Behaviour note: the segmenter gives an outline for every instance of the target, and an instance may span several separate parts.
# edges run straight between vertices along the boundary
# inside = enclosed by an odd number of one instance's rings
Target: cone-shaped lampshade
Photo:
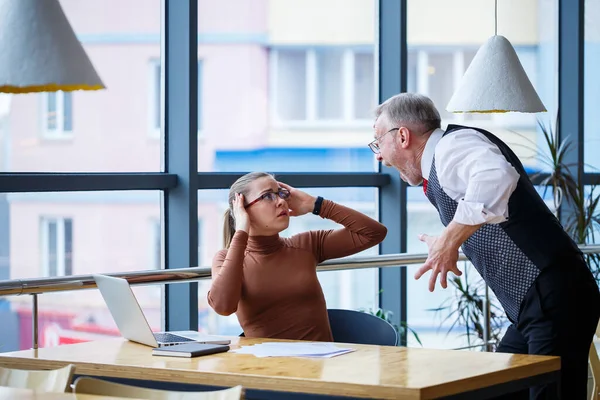
[[[512,45],[505,37],[497,35],[492,37],[479,49],[447,106],[447,111],[454,112],[499,113],[513,111],[517,112],[532,113],[541,112],[546,110],[525,72]]]
[[[19,93],[50,91],[95,90],[105,88],[63,12],[58,0],[0,0],[0,92]]]

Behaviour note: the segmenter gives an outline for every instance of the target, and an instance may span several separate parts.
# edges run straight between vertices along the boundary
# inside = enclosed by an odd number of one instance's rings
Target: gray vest
[[[541,270],[549,267],[570,268],[575,260],[581,260],[581,253],[577,246],[564,230],[558,220],[541,199],[518,158],[507,145],[498,138],[485,130],[454,125],[449,125],[444,136],[461,129],[473,129],[486,137],[499,148],[503,155],[520,175],[517,187],[510,197],[508,205],[509,220],[499,224],[485,224],[462,245],[463,251],[496,295],[507,315],[514,322],[518,321],[521,302]],[[452,199],[441,189],[435,167],[434,158],[428,182],[426,195],[438,211],[442,222],[446,226],[451,222],[457,209],[458,203]]]
[[[517,322],[522,300],[539,273],[539,269],[533,263],[518,247],[499,224],[486,224],[474,233],[462,246],[462,250],[495,294],[511,321]],[[438,210],[442,223],[446,226],[451,222],[457,209],[458,203],[447,195],[441,188],[437,176],[434,158],[427,186],[427,196],[431,202]]]

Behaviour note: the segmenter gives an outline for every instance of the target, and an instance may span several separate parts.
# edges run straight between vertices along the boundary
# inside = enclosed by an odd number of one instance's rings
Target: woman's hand
[[[314,209],[316,198],[300,190],[294,188],[284,183],[278,181],[279,186],[290,192],[290,196],[287,200],[288,205],[290,210],[290,216],[300,216],[306,214],[310,212]]]
[[[249,217],[247,211],[246,213],[244,195],[236,192],[233,202],[233,213],[235,221],[235,227],[236,231],[240,230],[244,231],[248,233],[249,223]]]

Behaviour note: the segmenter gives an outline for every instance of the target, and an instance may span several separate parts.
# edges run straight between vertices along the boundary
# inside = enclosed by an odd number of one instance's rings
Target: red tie
[[[423,190],[426,196],[427,188],[427,183],[428,183],[427,179],[423,179]]]

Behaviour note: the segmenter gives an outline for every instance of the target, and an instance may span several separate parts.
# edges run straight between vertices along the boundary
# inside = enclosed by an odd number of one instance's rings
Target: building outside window
[[[303,49],[287,48],[275,49],[270,52],[272,125],[285,126],[327,125],[336,126],[363,124],[367,125],[371,122],[371,113],[375,105],[375,77],[373,73],[373,49],[329,47]]]

